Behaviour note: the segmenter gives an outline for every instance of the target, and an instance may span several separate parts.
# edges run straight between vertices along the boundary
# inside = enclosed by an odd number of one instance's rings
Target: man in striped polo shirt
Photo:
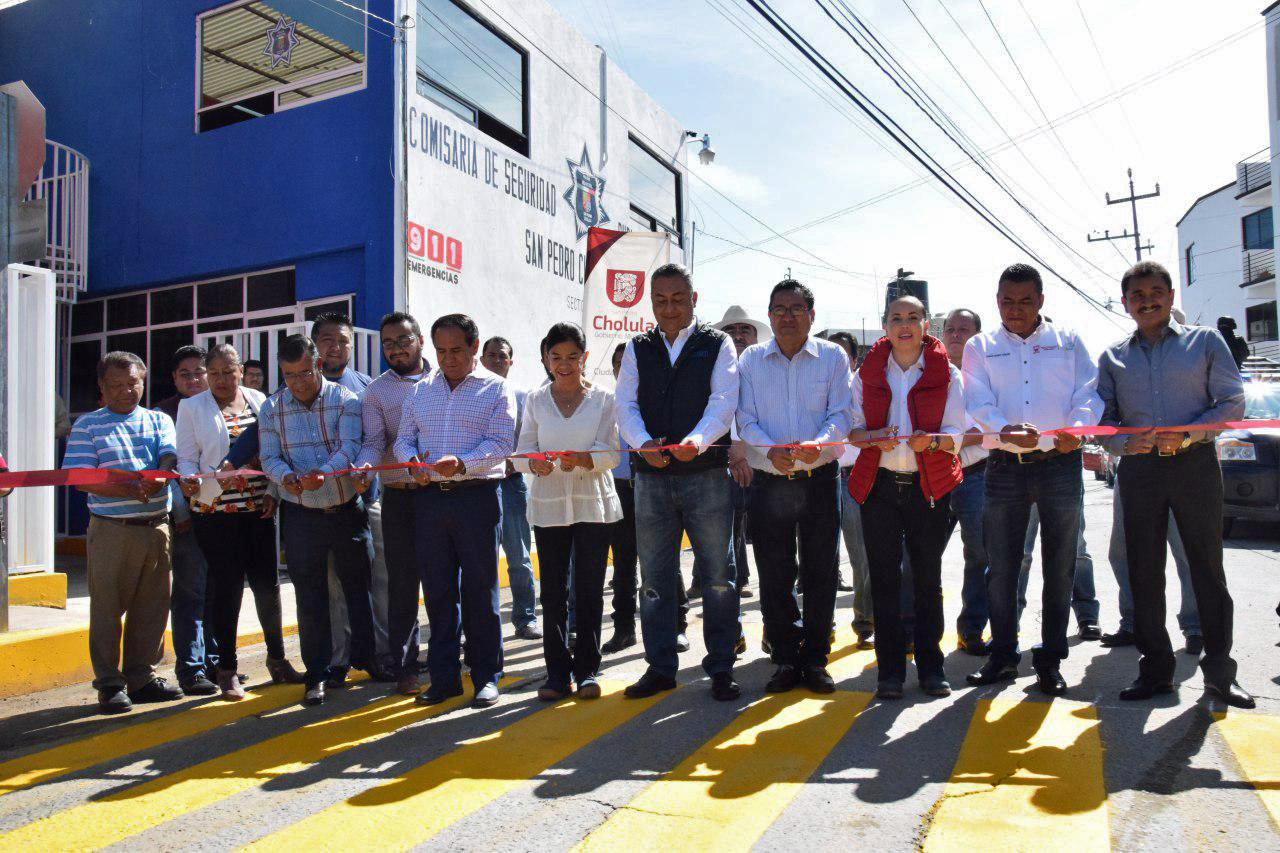
[[[181,699],[183,692],[155,674],[161,658],[170,599],[170,492],[164,480],[140,480],[121,483],[78,486],[88,497],[90,516],[87,547],[90,602],[90,655],[100,707],[106,713],[128,712],[134,703]],[[175,429],[172,420],[164,413],[140,407],[147,371],[142,359],[130,352],[108,352],[97,365],[97,376],[104,407],[80,417],[69,435],[63,469],[106,468],[129,470],[173,470],[176,464]],[[121,618],[126,616],[121,659]]]

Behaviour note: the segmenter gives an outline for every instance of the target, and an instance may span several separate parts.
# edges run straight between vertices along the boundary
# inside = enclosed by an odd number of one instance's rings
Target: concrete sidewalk
[[[0,635],[0,699],[93,680],[88,654],[89,601],[84,557],[59,556],[57,570],[68,575],[67,608],[10,606],[10,632]],[[263,643],[263,635],[252,601],[252,592],[246,586],[245,603],[240,612],[238,647]],[[297,632],[296,600],[286,572],[281,568],[281,595],[284,635],[289,636]],[[510,603],[505,559],[499,558],[499,582],[504,591],[502,605],[505,611]],[[166,633],[164,662],[173,663],[171,631]],[[539,576],[536,553],[533,558],[535,580]]]

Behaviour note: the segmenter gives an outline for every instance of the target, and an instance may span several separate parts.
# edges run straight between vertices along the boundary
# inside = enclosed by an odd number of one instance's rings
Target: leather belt
[[[498,482],[492,479],[472,479],[438,481],[432,481],[422,487],[425,489],[434,489],[446,493],[459,489]]]
[[[888,477],[888,482],[899,487],[919,487],[919,472],[901,472],[882,467],[877,470],[877,481],[881,477]]]
[[[406,491],[416,491],[425,487],[417,482],[398,482],[394,483],[382,482],[384,488]]]
[[[1056,448],[1048,450],[1037,450],[1019,453],[996,449],[990,451],[988,461],[1019,464],[1031,464],[1049,460],[1066,454]],[[1077,452],[1073,450],[1071,453]]]
[[[91,517],[101,520],[125,526],[154,528],[168,520],[168,513],[162,513],[158,515],[141,517],[114,517],[102,515],[94,513]]]
[[[786,480],[800,480],[831,476],[836,474],[838,467],[834,461],[815,468],[799,470],[786,474],[768,472],[756,469],[756,474],[767,479]]]
[[[963,475],[968,476],[986,468],[988,462],[988,458],[984,458],[962,468]]]
[[[283,505],[298,510],[315,513],[328,514],[336,514],[352,508],[358,499],[355,497],[344,503],[327,507],[308,507],[294,501],[282,501]]]

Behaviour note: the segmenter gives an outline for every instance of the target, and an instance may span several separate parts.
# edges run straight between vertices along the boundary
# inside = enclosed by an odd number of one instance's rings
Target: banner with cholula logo
[[[592,383],[613,389],[612,356],[617,345],[654,327],[648,292],[652,271],[673,260],[671,237],[666,233],[632,231],[628,232],[592,227],[587,236],[586,283],[582,324],[586,334],[589,360],[584,373]]]

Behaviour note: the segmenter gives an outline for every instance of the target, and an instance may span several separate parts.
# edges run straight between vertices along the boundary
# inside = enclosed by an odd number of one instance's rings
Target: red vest
[[[946,403],[950,378],[950,364],[945,348],[939,340],[927,335],[924,339],[924,362],[922,375],[907,396],[912,429],[935,433],[940,430]],[[887,338],[881,338],[871,349],[859,370],[863,391],[863,413],[867,430],[876,430],[886,426],[892,398],[892,390],[887,381],[886,370],[892,347]],[[944,452],[916,453],[922,490],[926,498],[934,500],[947,494],[962,481],[963,477],[957,454]],[[874,447],[861,450],[849,478],[848,485],[850,493],[859,504],[866,501],[878,473],[881,451]]]

